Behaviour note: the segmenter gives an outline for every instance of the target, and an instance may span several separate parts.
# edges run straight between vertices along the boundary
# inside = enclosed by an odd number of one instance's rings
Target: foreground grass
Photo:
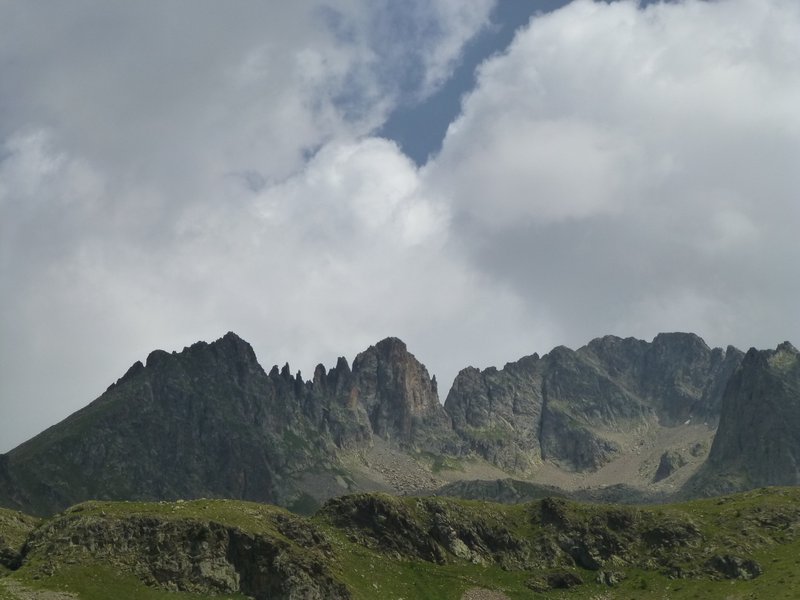
[[[146,516],[166,521],[191,521],[219,523],[258,535],[264,535],[297,546],[296,540],[286,537],[275,523],[288,521],[323,532],[330,545],[326,564],[335,578],[346,584],[355,600],[459,600],[467,589],[479,587],[502,591],[511,599],[620,600],[718,599],[723,600],[800,599],[800,489],[778,488],[659,507],[616,507],[612,510],[629,511],[657,523],[690,519],[702,533],[702,547],[670,557],[671,564],[691,568],[693,557],[734,550],[738,554],[758,561],[764,572],[753,580],[714,580],[706,577],[672,578],[659,565],[647,569],[620,564],[626,578],[612,588],[595,581],[599,572],[571,567],[567,568],[585,583],[569,590],[532,591],[531,579],[542,579],[549,569],[503,569],[497,563],[477,564],[448,555],[447,564],[438,564],[395,553],[367,543],[349,530],[337,526],[323,513],[309,520],[291,514],[282,509],[254,503],[218,500],[166,503],[89,502],[70,509],[66,515],[121,519]],[[81,600],[133,599],[154,600],[203,600],[213,598],[244,600],[242,595],[215,596],[171,591],[146,585],[130,573],[106,564],[86,561],[60,564],[52,575],[42,576],[36,557],[13,573],[0,569],[0,600],[28,600],[37,596],[21,596],[2,581],[14,580],[31,589],[73,594]],[[534,518],[536,504],[506,506],[441,498],[441,506],[455,514],[468,514],[481,523],[501,523],[515,536],[530,540],[541,534],[541,526]],[[590,520],[608,507],[567,503],[568,518]],[[391,499],[425,527],[425,514],[415,499]],[[299,545],[297,553],[316,551]]]
[[[12,578],[31,591],[35,596],[36,592],[49,591],[67,595],[71,594],[82,600],[246,600],[246,596],[234,595],[211,596],[171,591],[147,586],[131,574],[122,573],[107,566],[95,564],[67,567],[47,579],[35,579],[16,575]],[[26,600],[24,591],[20,593],[4,588],[0,579],[0,600]]]

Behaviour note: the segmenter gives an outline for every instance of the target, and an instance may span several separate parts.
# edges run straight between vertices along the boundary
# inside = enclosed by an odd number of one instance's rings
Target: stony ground
[[[379,438],[375,438],[372,446],[349,455],[342,456],[344,462],[361,489],[367,490],[384,491],[402,495],[415,495],[433,491],[448,483],[460,480],[489,480],[507,478],[509,474],[481,460],[467,460],[461,461],[459,470],[444,470],[433,474],[424,460],[417,460],[407,453],[399,451]]]
[[[469,590],[462,596],[461,600],[509,600],[508,596],[500,592],[493,591],[480,588],[474,588]]]
[[[530,479],[537,483],[556,486],[569,491],[588,488],[594,488],[623,483],[655,492],[671,492],[679,489],[704,461],[716,430],[701,423],[687,423],[676,427],[663,427],[655,425],[619,434],[613,439],[625,450],[618,457],[594,472],[567,472],[548,462],[544,463]],[[670,477],[658,483],[652,483],[662,453],[667,449],[679,451],[686,460],[686,464]],[[694,456],[690,449],[698,443],[703,450]]]
[[[425,494],[453,481],[464,480],[490,480],[514,477],[571,491],[600,488],[621,483],[654,493],[670,493],[680,488],[705,460],[716,430],[702,423],[688,423],[675,427],[665,427],[651,423],[636,430],[617,433],[613,440],[624,450],[613,460],[594,472],[577,472],[565,470],[548,461],[538,466],[533,474],[507,473],[481,460],[461,460],[459,470],[431,472],[423,459],[406,454],[376,437],[372,446],[341,458],[361,490],[382,491],[403,495]],[[687,463],[671,476],[655,484],[653,480],[661,454],[667,449],[679,452]],[[692,453],[695,447],[701,451]]]
[[[11,579],[6,578],[0,581],[0,597],[4,591],[11,596],[14,600],[76,600],[77,594],[66,593],[47,590],[36,590],[25,586]]]
[[[346,458],[347,466],[359,479],[363,478],[374,483],[376,489],[383,489],[402,494],[413,494],[436,489],[447,483],[427,470],[406,453],[397,451],[381,440],[376,438],[373,446]]]

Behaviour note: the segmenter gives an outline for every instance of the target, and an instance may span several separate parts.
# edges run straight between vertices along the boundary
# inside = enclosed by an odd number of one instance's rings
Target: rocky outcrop
[[[103,563],[133,574],[145,583],[176,591],[213,595],[241,593],[256,599],[297,600],[345,600],[351,597],[346,587],[333,576],[328,565],[331,551],[324,534],[305,521],[300,522],[279,513],[267,516],[280,531],[257,533],[212,520],[179,519],[157,515],[128,515],[84,514],[80,506],[34,532],[28,540],[25,559],[34,563],[41,575],[53,574],[64,565],[87,561]]]
[[[672,333],[658,335],[652,342],[608,336],[594,340],[577,351],[562,346],[541,357],[534,355],[506,365],[502,370],[465,368],[457,377],[445,403],[456,430],[466,441],[470,450],[510,471],[526,472],[545,459],[567,470],[585,471],[597,469],[614,457],[619,450],[613,434],[656,423],[667,426],[677,426],[693,420],[714,425],[718,419],[722,394],[728,379],[741,360],[742,354],[734,348],[712,350],[694,334]]]
[[[466,562],[483,565],[497,565],[508,571],[559,572],[573,573],[575,568],[597,572],[596,580],[606,585],[616,585],[626,578],[626,569],[657,570],[672,578],[752,578],[761,575],[761,567],[748,555],[757,549],[796,539],[796,523],[797,509],[791,498],[780,497],[784,492],[778,490],[767,493],[762,501],[773,507],[769,512],[751,498],[727,498],[732,505],[725,510],[726,520],[722,521],[694,505],[689,512],[677,507],[652,509],[620,506],[585,506],[560,498],[548,498],[513,508],[477,503],[467,503],[445,498],[402,499],[379,495],[356,495],[329,501],[315,520],[343,531],[351,542],[393,558],[415,559],[440,564]],[[559,586],[540,580],[530,580],[544,590]],[[730,554],[720,555],[713,552],[723,545]],[[766,516],[770,525],[757,525]],[[771,523],[784,522],[782,529]],[[737,517],[728,519],[728,513]]]
[[[721,397],[728,379],[740,362],[743,354],[731,345],[725,351],[720,348],[710,349],[701,338],[693,334],[677,333],[667,333],[656,336],[643,355],[640,372],[638,376],[640,394],[655,407],[661,421],[667,424],[679,424],[688,420],[716,422],[719,417]]]
[[[28,537],[38,524],[38,520],[22,513],[0,508],[0,576],[4,568],[14,570],[20,566],[23,547]]]
[[[731,588],[713,583],[722,579],[753,579],[773,568],[769,581],[776,581],[787,567],[781,565],[800,539],[800,491],[795,488],[770,488],[703,502],[656,507],[588,505],[551,497],[516,506],[438,498],[400,498],[382,494],[359,494],[330,500],[313,518],[303,518],[268,505],[226,500],[203,500],[169,503],[88,502],[71,508],[24,533],[17,580],[47,587],[49,582],[74,584],[88,576],[98,590],[97,577],[109,577],[129,590],[142,583],[158,588],[206,596],[238,594],[259,600],[392,597],[415,597],[416,583],[406,584],[421,572],[428,583],[442,574],[449,582],[517,583],[542,592],[593,581],[606,586],[621,586],[621,596],[636,596],[636,588],[625,582],[628,572],[636,578],[669,583],[690,590],[694,580],[702,580],[705,595]]]
[[[774,350],[750,350],[728,384],[723,399],[719,426],[706,462],[700,472],[687,483],[687,493],[714,494],[770,485],[800,485],[800,352],[787,341]]]
[[[763,569],[758,562],[752,559],[745,559],[737,556],[727,555],[716,555],[707,561],[707,566],[720,574],[723,578],[748,580],[753,579],[759,576],[763,573]]]
[[[672,450],[667,450],[661,455],[658,466],[653,478],[653,482],[659,482],[669,477],[679,469],[687,464],[686,458],[678,451]]]
[[[445,402],[445,409],[452,419],[454,429],[466,443],[467,449],[475,452],[489,461],[505,469],[524,472],[529,470],[541,460],[541,452],[539,436],[543,411],[542,373],[539,356],[535,354],[507,365],[501,370],[490,368],[483,371],[473,368],[464,369],[457,376]]]
[[[387,338],[358,355],[353,362],[353,373],[350,391],[352,402],[363,407],[368,416],[371,429],[374,434],[389,441],[396,441],[402,445],[431,444],[438,449],[437,438],[452,436],[450,419],[439,401],[436,379],[431,379],[426,368],[408,351],[406,345],[398,338]]]
[[[663,425],[677,425],[688,421],[716,423],[719,416],[721,400],[725,385],[743,357],[742,352],[731,346],[724,350],[720,348],[710,349],[701,338],[692,333],[661,333],[650,343],[630,338],[624,339],[608,336],[594,340],[577,352],[588,362],[596,364],[619,388],[632,394],[641,404],[646,412],[652,412]]]

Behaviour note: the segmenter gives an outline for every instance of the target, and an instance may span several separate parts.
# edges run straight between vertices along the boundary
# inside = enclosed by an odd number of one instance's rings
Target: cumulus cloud
[[[141,6],[80,1],[67,5],[57,2],[3,6],[0,10],[0,272],[3,280],[0,317],[0,447],[4,450],[86,403],[133,362],[157,346],[175,350],[198,339],[213,339],[231,328],[253,342],[264,362],[290,359],[307,370],[319,359],[329,363],[341,353],[352,354],[381,335],[396,334],[425,296],[418,288],[431,284],[433,275],[416,268],[426,250],[436,253],[447,210],[416,195],[417,171],[391,143],[363,138],[380,125],[395,105],[431,95],[458,61],[462,46],[486,24],[492,0],[474,3],[468,10],[449,0],[411,4],[399,31],[384,17],[391,4],[351,0],[344,2],[243,3],[234,8],[209,1]]]
[[[789,315],[797,298],[792,270],[799,257],[790,229],[800,216],[797,202],[800,117],[794,108],[800,98],[800,9],[796,3],[777,0],[688,1],[640,6],[634,1],[607,3],[579,0],[558,11],[534,19],[516,37],[507,52],[481,65],[476,88],[464,102],[462,114],[450,127],[440,155],[427,167],[424,178],[438,193],[451,198],[456,235],[483,271],[516,290],[532,311],[549,313],[566,343],[579,344],[592,336],[610,332],[648,336],[662,330],[693,329],[715,343],[772,345],[784,337],[800,334]]]

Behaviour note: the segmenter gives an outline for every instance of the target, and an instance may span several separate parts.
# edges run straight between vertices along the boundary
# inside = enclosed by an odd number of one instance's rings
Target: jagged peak
[[[732,345],[728,345],[725,349],[723,355],[726,359],[732,355],[739,355],[744,356],[744,352]]]
[[[255,354],[250,344],[233,332],[229,331],[225,335],[211,343],[209,347],[213,349],[224,349],[224,351],[232,351],[241,354],[249,355],[255,358]]]
[[[396,337],[387,337],[376,343],[357,355],[353,362],[353,370],[358,370],[365,362],[374,358],[381,362],[392,363],[400,363],[415,364],[427,372],[426,368],[413,354],[408,351],[407,346],[402,340]]]
[[[572,361],[579,357],[575,350],[564,345],[560,345],[551,349],[549,353],[543,357],[552,361]]]
[[[320,381],[324,380],[327,375],[327,371],[325,366],[321,362],[315,366],[313,377],[313,381],[316,383]]]
[[[233,332],[228,332],[223,336],[210,343],[203,341],[198,341],[187,347],[184,347],[180,353],[174,352],[169,352],[159,349],[154,350],[148,355],[145,365],[148,368],[156,366],[172,356],[188,356],[209,351],[219,355],[246,357],[247,361],[257,362],[254,350],[251,345]]]
[[[710,350],[710,348],[702,338],[696,334],[691,332],[663,332],[656,335],[651,343],[655,346],[687,346],[699,348],[706,350]]]
[[[483,372],[479,368],[472,366],[468,366],[461,369],[458,373],[455,380],[458,382],[459,378],[468,377],[475,375],[479,375]]]
[[[133,378],[145,369],[144,364],[140,361],[137,360],[126,372],[122,377],[117,380],[116,385],[118,385]]]
[[[789,342],[785,341],[777,346],[776,350],[770,353],[768,360],[769,365],[780,372],[787,372],[796,366],[800,357],[798,350]]]
[[[630,336],[625,338],[615,335],[611,334],[594,338],[580,350],[587,349],[594,351],[618,348],[643,345],[644,346],[649,345],[646,341]]]
[[[592,339],[587,345],[587,347],[602,347],[615,346],[625,341],[632,340],[636,338],[622,338],[613,334],[609,334]]]
[[[245,340],[232,331],[228,331],[225,335],[220,338],[217,342],[221,341],[225,341],[240,344],[245,344],[249,345]]]
[[[172,355],[169,352],[159,349],[154,350],[148,354],[145,365],[148,368],[152,368],[162,363]]]
[[[407,346],[402,340],[396,337],[387,337],[376,343],[374,347],[380,352],[384,354],[397,353],[408,353]]]
[[[337,363],[335,369],[338,374],[349,373],[351,369],[349,364],[346,358],[342,356],[337,358]]]

